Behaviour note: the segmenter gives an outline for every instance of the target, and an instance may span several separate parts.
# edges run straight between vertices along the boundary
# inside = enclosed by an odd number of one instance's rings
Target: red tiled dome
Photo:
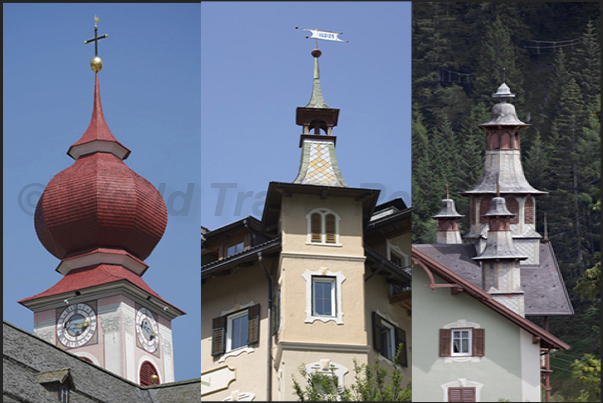
[[[40,241],[49,252],[60,259],[94,248],[112,248],[123,249],[142,260],[148,257],[163,235],[167,224],[167,210],[161,195],[149,182],[126,166],[122,159],[128,158],[129,150],[120,144],[111,133],[104,119],[100,97],[99,83],[97,72],[95,85],[93,115],[89,126],[82,138],[71,147],[68,153],[76,160],[74,164],[56,175],[48,184],[37,205],[35,213],[35,228]]]
[[[81,157],[70,167],[59,173],[49,182],[38,203],[35,213],[35,228],[40,241],[49,252],[60,259],[77,252],[96,247],[117,248],[123,249],[142,260],[148,257],[163,235],[167,224],[167,210],[162,197],[152,184],[126,166],[124,162],[111,153],[98,152]]]

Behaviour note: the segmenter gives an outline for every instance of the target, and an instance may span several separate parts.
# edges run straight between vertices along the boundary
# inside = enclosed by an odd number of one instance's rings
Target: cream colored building
[[[331,108],[324,101],[320,87],[318,68],[319,49],[311,52],[315,59],[313,92],[309,105],[297,109],[296,123],[304,128],[300,143],[302,155],[298,176],[293,183],[270,182],[261,220],[250,217],[211,231],[202,228],[202,282],[201,387],[202,400],[295,400],[292,375],[304,384],[298,369],[303,365],[310,371],[320,371],[336,375],[339,385],[350,386],[354,381],[354,359],[360,364],[372,363],[376,356],[381,365],[391,371],[396,364],[402,369],[404,385],[410,378],[411,356],[411,318],[410,275],[407,268],[411,263],[411,211],[400,198],[377,206],[378,190],[348,187],[338,168],[333,131],[340,110]],[[395,352],[400,344],[402,352],[399,363],[393,363]]]

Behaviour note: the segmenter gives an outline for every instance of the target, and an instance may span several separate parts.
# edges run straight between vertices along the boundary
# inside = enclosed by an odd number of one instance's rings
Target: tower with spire
[[[398,362],[404,375],[403,385],[410,379],[410,276],[403,268],[409,265],[410,245],[410,210],[400,198],[376,206],[380,190],[350,187],[340,171],[335,148],[337,138],[333,132],[338,122],[339,110],[328,105],[322,93],[319,69],[320,50],[316,48],[310,53],[314,59],[312,91],[309,103],[296,109],[296,123],[303,129],[298,142],[301,152],[300,164],[293,182],[270,182],[261,220],[250,217],[217,229],[204,231],[202,245],[202,290],[201,397],[210,400],[254,399],[259,400],[292,400],[296,398],[291,376],[299,377],[299,368],[303,365],[306,371],[334,375],[339,385],[349,386],[353,381],[352,370],[355,364],[368,364],[378,357],[393,370],[397,348],[402,346]],[[232,341],[239,321],[249,330],[243,340]]]
[[[18,302],[34,311],[34,335],[133,382],[148,385],[174,381],[174,371],[171,320],[185,313],[163,299],[145,283],[142,277],[149,266],[144,262],[162,237],[167,224],[167,210],[162,197],[152,184],[129,168],[123,162],[131,152],[114,137],[104,118],[100,96],[99,77],[103,64],[96,51],[90,65],[95,74],[95,81],[92,118],[87,129],[78,141],[71,145],[67,153],[75,162],[50,180],[36,206],[34,224],[39,240],[48,251],[61,261],[55,270],[64,276],[58,283],[41,293]],[[98,37],[95,15],[95,38],[85,43],[94,41],[96,46],[99,39],[107,36]]]
[[[492,97],[500,101],[492,107],[491,118],[488,122],[477,126],[486,130],[486,149],[484,170],[481,178],[475,187],[470,190],[460,193],[471,198],[470,230],[466,237],[467,241],[475,244],[479,254],[483,251],[486,246],[488,234],[488,219],[484,216],[489,210],[492,198],[496,193],[499,185],[501,197],[505,198],[506,206],[513,215],[510,220],[510,229],[512,233],[512,238],[518,250],[528,258],[522,264],[538,266],[540,262],[539,247],[541,236],[535,231],[536,217],[536,197],[547,193],[533,188],[525,178],[521,161],[520,136],[521,131],[527,129],[530,125],[520,121],[517,117],[514,105],[507,102],[516,95],[511,93],[509,87],[503,82]]]
[[[540,242],[541,236],[535,231],[535,198],[547,193],[533,188],[525,178],[521,162],[520,133],[530,126],[518,120],[514,106],[507,101],[514,97],[504,81],[492,97],[501,101],[493,106],[490,121],[477,126],[486,130],[485,166],[479,182],[470,190],[460,193],[470,198],[470,227],[464,243],[460,242],[457,223],[460,216],[448,194],[439,213],[432,217],[439,222],[436,244],[416,244],[412,245],[413,271],[413,345],[415,349],[413,373],[413,401],[440,401],[444,391],[444,401],[492,401],[507,393],[506,398],[517,401],[540,401],[540,380],[551,373],[547,370],[540,372],[540,357],[552,349],[567,350],[569,345],[548,332],[547,317],[574,314],[551,244]],[[540,328],[526,317],[544,316],[545,329]]]

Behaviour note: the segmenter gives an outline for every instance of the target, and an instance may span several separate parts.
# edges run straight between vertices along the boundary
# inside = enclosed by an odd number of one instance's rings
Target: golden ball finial
[[[156,384],[158,381],[158,376],[154,374],[152,375],[151,375],[150,379],[153,384]]]
[[[96,72],[97,72],[101,71],[103,67],[103,63],[100,57],[96,56],[90,62],[91,69]]]

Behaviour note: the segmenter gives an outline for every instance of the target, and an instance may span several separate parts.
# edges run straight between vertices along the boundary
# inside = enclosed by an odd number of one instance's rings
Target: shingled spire
[[[322,53],[319,49],[315,48],[311,53],[315,60],[312,95],[309,103],[304,107],[298,107],[296,111],[296,123],[304,128],[300,140],[300,145],[302,152],[299,172],[293,183],[340,187],[349,187],[343,178],[338,166],[335,150],[336,137],[332,135],[332,130],[337,124],[339,109],[330,108],[324,100],[320,84],[318,59]],[[314,134],[310,134],[310,129],[314,129]],[[319,133],[323,130],[326,136]]]
[[[539,264],[539,241],[541,237],[535,230],[535,197],[548,193],[533,188],[525,178],[521,161],[520,140],[520,132],[531,126],[519,120],[514,106],[508,101],[515,96],[506,84],[502,83],[492,97],[500,101],[492,107],[491,118],[488,122],[477,126],[486,130],[486,143],[485,164],[481,179],[473,189],[460,193],[471,198],[470,233],[465,236],[468,241],[475,244],[478,254],[483,252],[487,244],[488,232],[488,220],[484,212],[489,211],[491,202],[497,191],[497,186],[500,186],[500,194],[505,200],[505,205],[513,215],[510,219],[510,230],[515,241],[516,246],[528,259],[522,264],[533,265]]]

